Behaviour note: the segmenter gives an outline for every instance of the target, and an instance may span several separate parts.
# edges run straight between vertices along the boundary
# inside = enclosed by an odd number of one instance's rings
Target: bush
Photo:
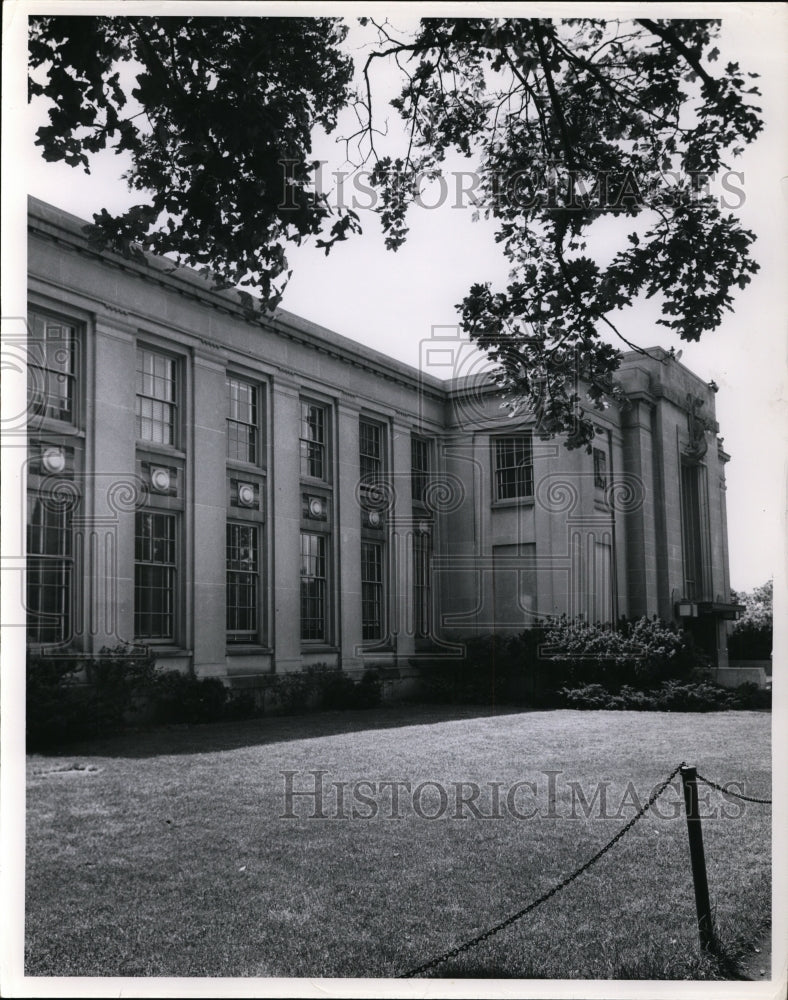
[[[191,674],[186,674],[176,670],[169,670],[157,674],[151,694],[154,721],[158,723],[201,723],[218,721],[223,717],[224,707],[227,700],[227,690],[219,678],[197,678]]]
[[[773,635],[771,622],[767,625],[744,621],[738,623],[728,637],[728,654],[730,659],[741,660],[767,660],[772,657]]]
[[[424,699],[434,702],[473,703],[508,703],[547,707],[565,703],[564,689],[589,689],[588,697],[601,697],[596,688],[608,692],[625,685],[648,690],[663,681],[680,680],[689,683],[703,683],[709,679],[708,659],[694,647],[690,637],[671,624],[655,619],[622,620],[614,627],[571,620],[565,616],[553,623],[540,623],[517,635],[488,635],[467,639],[465,657],[451,660],[413,660],[420,672]]]
[[[420,676],[421,700],[433,703],[447,702],[452,703],[479,704],[539,702],[544,691],[549,687],[548,678],[555,673],[552,664],[540,660],[538,651],[545,638],[545,629],[539,625],[517,635],[486,635],[471,637],[464,641],[465,653],[463,657],[420,659],[411,660],[411,664],[417,668]]]
[[[640,689],[625,685],[617,690],[610,690],[599,684],[590,684],[572,688],[564,688],[559,692],[566,707],[590,710],[596,709],[623,710],[702,712],[735,709],[771,708],[771,691],[760,689],[755,684],[745,684],[733,690],[705,681],[682,682],[671,679],[652,689]]]
[[[200,679],[174,670],[157,672],[152,655],[148,649],[119,646],[114,649],[103,649],[96,659],[76,654],[60,657],[39,654],[27,656],[27,742],[30,749],[46,749],[77,739],[87,739],[119,733],[126,725],[128,718],[136,715],[161,723],[187,722],[192,723],[215,721],[223,717],[227,691],[222,682],[215,678]]]
[[[769,580],[766,584],[755,588],[753,592],[740,595],[732,594],[734,600],[743,601],[745,608],[744,616],[735,623],[728,638],[728,651],[730,659],[756,659],[765,660],[771,658],[773,639],[773,581]]]
[[[694,645],[690,636],[671,623],[645,617],[632,621],[622,619],[615,628],[573,621],[563,617],[546,632],[546,651],[557,664],[562,664],[566,680],[575,685],[597,683],[608,687],[626,684],[647,688],[663,681],[689,678],[693,671],[708,666],[708,660]]]
[[[340,669],[328,671],[324,674],[319,676],[315,683],[318,705],[321,709],[332,710],[343,710],[355,707],[357,683]]]
[[[321,663],[306,667],[302,672],[270,676],[266,679],[267,705],[276,714],[299,714],[312,710],[342,710],[377,707],[382,699],[381,683],[376,672],[366,671],[361,681],[357,683],[339,667]]]
[[[67,656],[29,655],[27,662],[27,740],[29,749],[48,749],[76,739],[88,739],[120,732],[133,716],[160,724],[201,723],[252,718],[270,711],[276,714],[297,714],[311,710],[328,709],[339,710],[376,707],[381,701],[381,684],[376,672],[368,670],[358,684],[338,667],[316,664],[298,673],[266,676],[256,696],[247,690],[232,693],[219,678],[200,678],[176,670],[158,671],[148,650],[119,647],[104,650],[94,659],[75,653]]]
[[[245,690],[227,692],[227,700],[224,707],[223,717],[229,721],[243,721],[261,716],[264,711],[263,705],[258,702],[253,693]]]
[[[765,689],[752,682],[747,682],[738,686],[733,692],[737,703],[737,707],[744,709],[761,709],[766,708],[770,709],[772,704],[772,693],[771,689]]]
[[[117,732],[123,727],[125,714],[137,708],[148,696],[154,681],[155,669],[148,651],[138,648],[119,646],[113,649],[103,648],[97,660],[75,653],[64,657],[30,653],[27,658],[27,699],[26,712],[27,742],[29,748],[47,748],[76,739],[97,737]]]
[[[355,694],[355,707],[361,709],[369,709],[377,707],[381,704],[382,698],[382,685],[379,677],[376,671],[366,670],[360,682],[356,687]]]
[[[623,700],[619,697],[620,704],[612,705],[611,701],[612,695],[601,684],[588,684],[578,688],[561,689],[561,694],[565,700],[568,707],[583,709],[605,709],[615,707],[625,707]]]
[[[44,747],[81,735],[91,714],[88,705],[90,695],[85,683],[81,681],[78,675],[84,672],[84,664],[77,658],[54,659],[41,656],[28,656],[26,677],[27,683],[26,732],[28,749]]]
[[[687,683],[670,680],[653,689],[640,689],[625,685],[616,691],[611,691],[598,684],[591,684],[573,688],[564,688],[560,693],[567,708],[590,709],[699,712],[724,710],[740,706],[734,692],[707,682]]]

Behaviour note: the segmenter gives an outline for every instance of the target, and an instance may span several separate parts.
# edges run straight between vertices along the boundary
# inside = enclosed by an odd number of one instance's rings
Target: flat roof
[[[156,280],[175,287],[187,285],[192,293],[215,307],[236,312],[247,323],[260,325],[291,335],[295,333],[311,347],[332,347],[338,352],[378,368],[382,372],[442,392],[446,391],[445,381],[389,356],[384,353],[281,308],[268,313],[261,312],[251,316],[242,296],[236,289],[215,289],[210,278],[192,268],[177,264],[167,258],[148,252],[144,252],[144,262],[127,258],[111,250],[95,251],[96,256],[109,258],[115,263],[144,275],[147,267],[155,271]],[[31,226],[45,232],[46,227],[68,233],[71,239],[88,249],[89,244],[84,229],[90,222],[32,196],[28,196],[28,213]]]
[[[471,389],[495,391],[493,378],[486,380],[484,370],[468,375],[441,379],[357,341],[281,308],[251,316],[242,296],[236,289],[215,289],[209,277],[192,268],[177,264],[167,258],[148,252],[143,253],[144,262],[127,258],[111,250],[96,251],[96,256],[110,258],[115,263],[144,275],[146,267],[156,271],[156,280],[178,287],[186,285],[195,296],[202,298],[214,307],[238,313],[246,322],[259,324],[291,336],[295,334],[308,345],[319,349],[327,346],[344,355],[375,367],[384,373],[451,396]],[[88,249],[89,243],[84,231],[89,222],[58,207],[28,195],[28,219],[39,223],[39,229],[50,228],[67,232],[74,241]],[[655,346],[643,350],[622,352],[622,367],[632,367],[651,361],[662,362],[672,356],[663,347]],[[701,384],[707,383],[673,357],[673,362]]]

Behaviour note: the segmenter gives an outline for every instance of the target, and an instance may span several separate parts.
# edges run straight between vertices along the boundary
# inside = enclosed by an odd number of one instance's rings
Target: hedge
[[[337,668],[321,664],[293,674],[263,676],[256,691],[228,689],[219,678],[201,678],[174,670],[157,670],[150,652],[144,648],[120,646],[113,649],[103,648],[96,659],[75,653],[63,655],[29,654],[27,661],[27,743],[29,749],[51,749],[69,741],[101,737],[117,733],[132,724],[204,723],[257,717],[267,714],[295,714],[312,710],[372,708],[381,702],[381,684],[376,674],[369,670],[358,683]]]
[[[657,618],[622,619],[614,626],[588,623],[563,617],[552,622],[543,622],[517,635],[487,635],[466,640],[463,658],[412,660],[419,670],[423,700],[435,702],[527,705],[534,707],[556,707],[569,704],[578,707],[646,708],[668,710],[734,707],[747,700],[743,695],[737,700],[727,695],[725,689],[712,684],[709,660],[694,644],[689,634]],[[748,700],[757,702],[761,695]],[[745,707],[762,707],[760,703]]]
[[[701,712],[735,709],[771,708],[771,692],[760,689],[755,684],[744,684],[735,689],[727,689],[707,681],[684,683],[677,681],[667,681],[655,688],[642,690],[625,685],[616,690],[609,690],[599,684],[588,684],[580,687],[562,689],[560,694],[566,707],[585,709]]]

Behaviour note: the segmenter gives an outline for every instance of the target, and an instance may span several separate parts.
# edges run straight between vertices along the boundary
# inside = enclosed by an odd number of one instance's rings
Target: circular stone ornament
[[[51,474],[58,474],[64,471],[66,464],[65,452],[62,448],[50,447],[44,450],[42,454],[42,464],[44,469]]]
[[[165,493],[169,491],[171,484],[171,475],[168,469],[161,467],[156,467],[151,469],[151,484],[154,490],[159,493]]]

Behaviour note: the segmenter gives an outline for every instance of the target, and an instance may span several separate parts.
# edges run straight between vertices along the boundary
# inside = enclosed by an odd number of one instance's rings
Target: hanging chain
[[[722,786],[706,778],[699,774],[696,774],[696,779],[703,782],[707,785],[718,790],[724,794],[735,798],[750,802],[762,804],[772,804],[772,799],[757,798],[744,795],[739,793],[733,792]]]
[[[684,765],[682,761],[653,792],[646,803],[624,827],[603,847],[577,870],[532,902],[496,925],[486,930],[468,941],[449,950],[437,957],[399,976],[398,978],[412,978],[430,970],[450,959],[458,956],[496,935],[544,903],[569,885],[598,861],[639,821],[666,789]]]

